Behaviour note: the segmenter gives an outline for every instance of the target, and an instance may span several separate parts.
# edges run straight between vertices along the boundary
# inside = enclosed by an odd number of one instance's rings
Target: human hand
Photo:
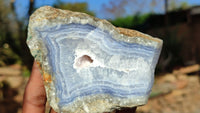
[[[45,113],[45,108],[46,100],[47,100],[44,86],[42,77],[40,71],[40,70],[36,62],[35,61],[32,68],[32,72],[26,87],[24,95],[23,104],[23,113]],[[132,108],[124,108],[120,110],[115,110],[117,111],[111,113],[135,113],[136,107]],[[53,109],[49,112],[52,113],[56,113]]]
[[[46,100],[46,95],[44,86],[42,78],[39,67],[38,66],[36,62],[35,61],[32,68],[32,72],[26,87],[24,95],[23,104],[23,113],[45,113],[45,106],[46,102],[47,98]],[[57,113],[53,110],[52,109],[50,113]]]

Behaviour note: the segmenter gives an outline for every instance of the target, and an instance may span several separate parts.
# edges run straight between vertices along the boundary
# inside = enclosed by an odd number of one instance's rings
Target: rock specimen
[[[47,6],[40,8],[34,12],[30,18],[28,32],[28,37],[27,42],[32,54],[37,62],[40,64],[48,100],[55,111],[59,112],[74,113],[95,113],[108,112],[121,107],[132,107],[145,104],[147,101],[154,79],[154,71],[162,46],[162,41],[145,34],[135,31],[121,28],[117,28],[110,24],[108,21],[95,18],[83,13],[74,12],[57,9]]]

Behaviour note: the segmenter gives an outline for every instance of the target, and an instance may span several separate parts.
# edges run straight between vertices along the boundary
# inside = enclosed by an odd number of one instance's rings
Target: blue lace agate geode
[[[31,16],[29,24],[27,42],[32,54],[41,66],[41,71],[43,75],[48,100],[55,111],[59,112],[86,113],[108,112],[121,107],[132,107],[145,104],[147,101],[154,79],[154,71],[160,52],[162,44],[161,40],[152,37],[135,31],[120,28],[116,28],[107,21],[95,18],[82,13],[61,10],[46,6],[39,9]]]

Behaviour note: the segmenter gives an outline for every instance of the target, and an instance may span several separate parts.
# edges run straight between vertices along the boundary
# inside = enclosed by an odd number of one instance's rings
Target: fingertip
[[[51,113],[58,113],[56,112],[55,112],[51,107],[50,112]]]
[[[46,95],[44,86],[42,78],[39,67],[38,66],[36,62],[35,61],[32,68],[32,72],[28,82],[26,86],[25,93],[24,92],[23,109],[23,113],[43,113],[45,110],[46,99]]]

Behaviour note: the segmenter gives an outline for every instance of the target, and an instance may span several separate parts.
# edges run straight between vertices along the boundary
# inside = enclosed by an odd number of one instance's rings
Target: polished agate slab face
[[[59,112],[84,113],[96,113],[113,111],[115,109],[119,109],[122,107],[132,107],[145,104],[147,102],[149,94],[151,90],[154,79],[154,71],[160,52],[162,45],[162,41],[160,40],[136,31],[120,28],[116,28],[107,21],[98,19],[87,15],[87,14],[80,13],[56,9],[46,6],[39,9],[31,16],[29,24],[27,42],[32,54],[37,62],[40,64],[46,90],[48,100],[55,111]]]

